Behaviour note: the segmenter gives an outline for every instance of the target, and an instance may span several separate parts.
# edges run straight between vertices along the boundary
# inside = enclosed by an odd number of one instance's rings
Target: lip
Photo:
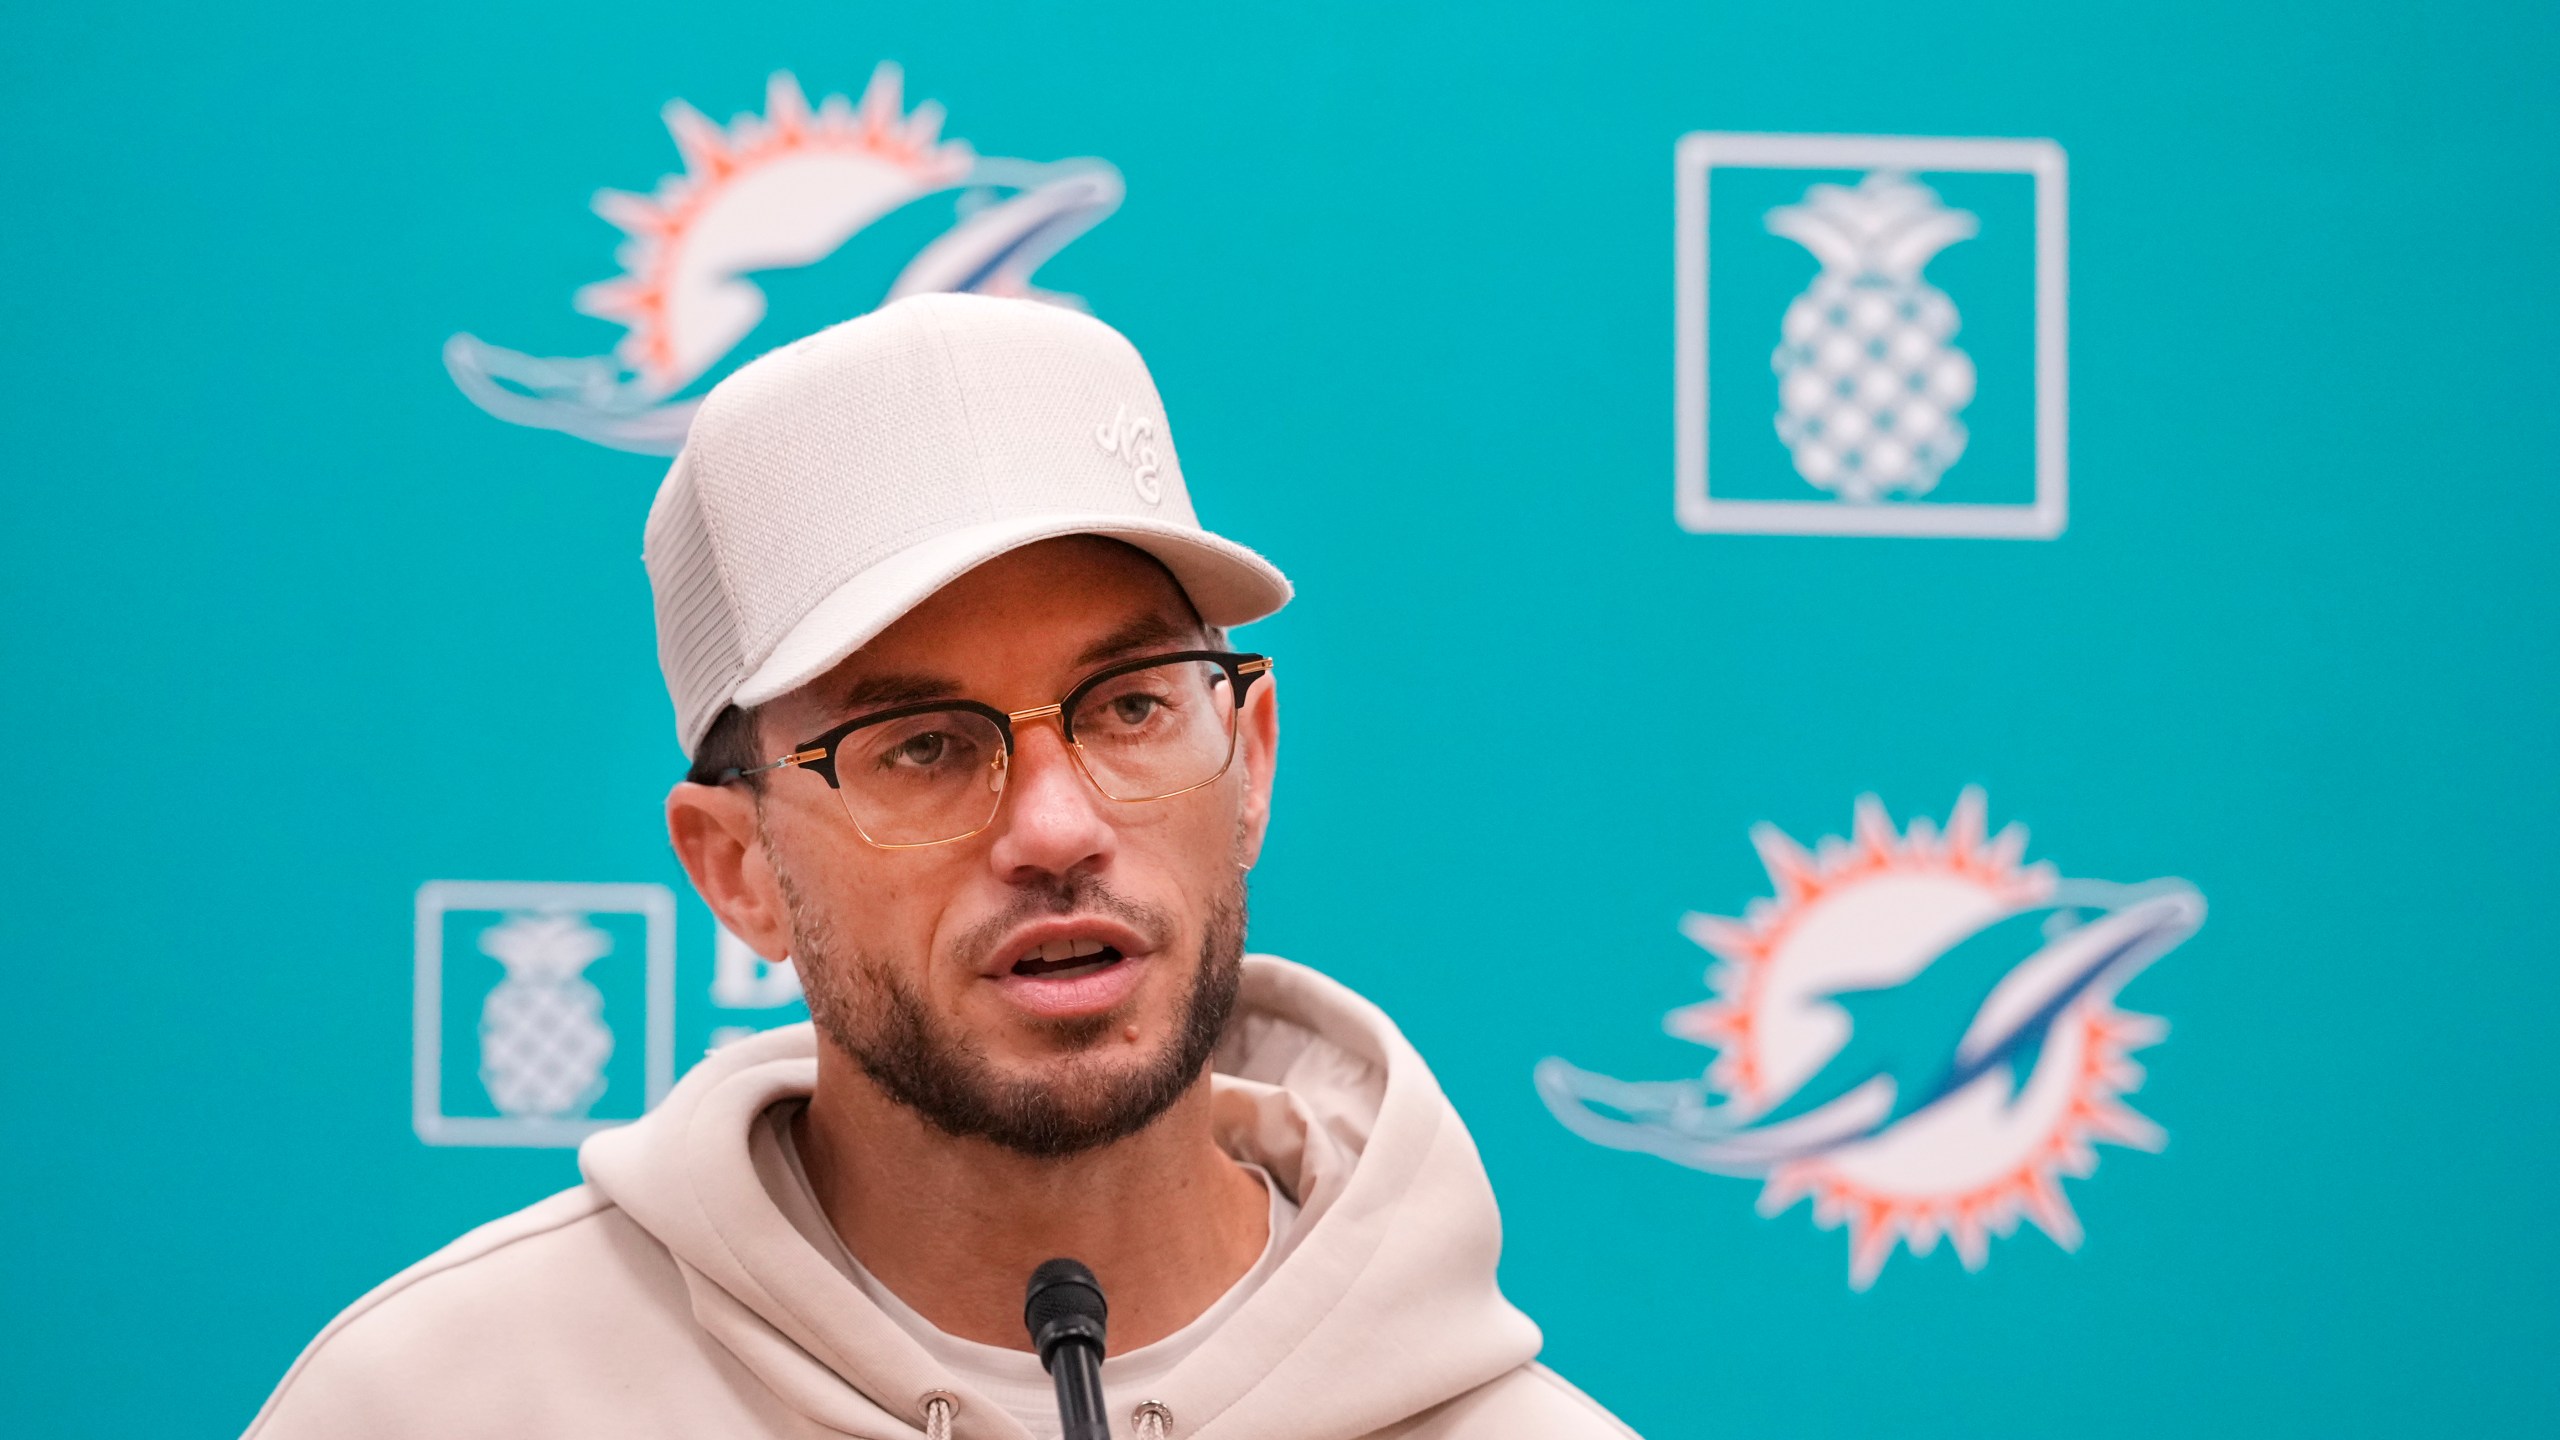
[[[1043,1018],[1074,1018],[1106,1013],[1124,1003],[1137,988],[1152,954],[1146,939],[1126,925],[1102,916],[1072,916],[1049,917],[1011,931],[991,952],[980,977],[993,982],[1010,1003]],[[1074,939],[1092,940],[1121,952],[1122,959],[1102,970],[1069,977],[1018,975],[1011,967],[1026,954],[1045,944]]]

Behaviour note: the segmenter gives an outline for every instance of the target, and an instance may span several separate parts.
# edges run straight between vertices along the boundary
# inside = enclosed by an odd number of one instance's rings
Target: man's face
[[[1140,803],[1106,799],[1080,771],[1053,718],[1022,723],[994,822],[967,840],[889,851],[864,841],[824,780],[792,769],[769,776],[756,823],[813,1015],[824,1032],[886,1091],[941,1127],[1034,1154],[1067,1154],[1139,1129],[1195,1083],[1233,1003],[1243,936],[1243,870],[1259,853],[1277,728],[1269,686],[1261,685],[1239,718],[1234,762],[1216,782],[1186,794]],[[921,699],[974,699],[1011,713],[1056,703],[1083,677],[1109,663],[1208,643],[1186,599],[1154,561],[1120,543],[1073,536],[1012,551],[951,583],[831,672],[759,712],[759,743],[769,755],[866,712]]]

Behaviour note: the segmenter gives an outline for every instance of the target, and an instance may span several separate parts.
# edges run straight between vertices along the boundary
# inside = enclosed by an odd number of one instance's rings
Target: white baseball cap
[[[1258,553],[1202,529],[1192,508],[1155,386],[1135,347],[1101,320],[1048,303],[959,293],[906,297],[755,359],[708,392],[648,515],[643,553],[655,600],[659,654],[684,750],[691,755],[724,707],[760,705],[823,674],[942,586],[997,555],[1040,540],[1074,534],[1110,536],[1149,552],[1171,571],[1207,625],[1233,626],[1276,612],[1293,594],[1288,580]]]

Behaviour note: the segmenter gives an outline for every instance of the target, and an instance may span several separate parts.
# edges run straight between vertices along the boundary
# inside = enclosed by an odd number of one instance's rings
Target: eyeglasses
[[[1256,654],[1194,649],[1116,663],[1083,679],[1059,703],[1011,713],[969,700],[939,700],[895,707],[853,719],[764,764],[721,771],[719,783],[790,766],[809,770],[828,782],[860,836],[879,849],[917,848],[969,838],[991,825],[1000,805],[1016,743],[1015,726],[1054,715],[1082,773],[1105,798],[1126,803],[1165,799],[1202,788],[1220,778],[1232,764],[1239,715],[1252,682],[1272,669],[1272,659]]]

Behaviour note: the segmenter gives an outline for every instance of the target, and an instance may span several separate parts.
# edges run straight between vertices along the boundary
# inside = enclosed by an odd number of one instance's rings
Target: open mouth
[[[1120,962],[1124,957],[1120,949],[1092,940],[1060,940],[1044,944],[1014,964],[1010,973],[1027,978],[1070,979],[1098,973]]]

